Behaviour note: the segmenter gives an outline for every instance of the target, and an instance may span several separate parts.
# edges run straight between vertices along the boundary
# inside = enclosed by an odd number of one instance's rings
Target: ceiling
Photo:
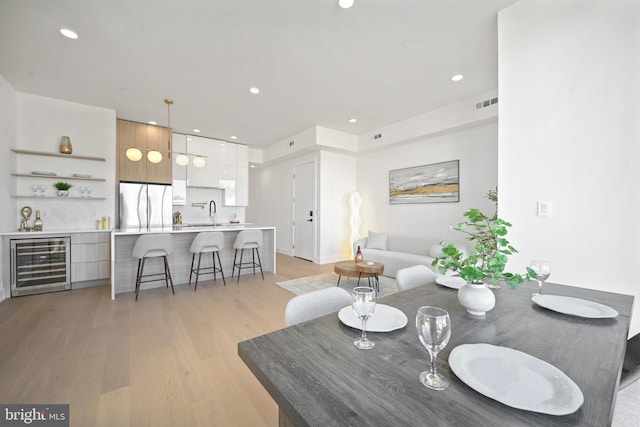
[[[239,142],[261,149],[316,125],[358,135],[497,88],[497,12],[517,0],[357,0],[351,9],[339,9],[336,0],[27,0],[0,0],[0,72],[16,91],[114,109],[118,118],[167,125],[167,108],[162,99],[172,98],[171,124],[176,132],[193,133],[194,127],[201,130],[200,135]],[[80,34],[77,40],[66,39],[58,31],[65,26]],[[454,84],[450,76],[464,74],[463,80]],[[262,90],[256,96],[249,92],[250,86]]]

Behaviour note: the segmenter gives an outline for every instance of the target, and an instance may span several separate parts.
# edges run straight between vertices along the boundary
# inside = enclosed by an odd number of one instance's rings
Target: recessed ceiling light
[[[255,165],[251,164],[250,167],[251,168],[255,168]]]
[[[353,118],[351,118],[350,120],[349,118],[349,123],[353,123],[357,122],[357,119]]]
[[[260,89],[256,87],[252,87],[248,90],[253,94],[256,94],[260,93]]]
[[[353,6],[354,2],[354,0],[339,0],[338,3],[341,8],[346,9],[347,9]]]
[[[147,124],[156,125],[157,125],[157,122],[151,120],[147,122],[149,123]]]
[[[457,74],[453,76],[452,75],[451,80],[454,82],[462,81],[461,80],[465,77],[461,74]]]
[[[236,138],[237,140],[237,136],[233,135],[231,136],[230,137],[230,138],[235,140]]]
[[[198,129],[193,129],[193,132],[198,133],[201,131]]]
[[[191,141],[193,139],[188,137],[187,136],[187,141]]]
[[[74,31],[68,28],[62,28],[61,30],[60,28],[60,33],[66,37],[72,39],[76,39],[78,38],[78,34]]]

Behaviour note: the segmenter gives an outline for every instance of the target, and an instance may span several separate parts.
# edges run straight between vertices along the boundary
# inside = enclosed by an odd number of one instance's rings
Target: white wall
[[[38,209],[42,212],[45,230],[76,228],[95,229],[96,219],[103,216],[110,216],[115,225],[114,204],[115,193],[116,137],[116,118],[114,110],[107,109],[22,93],[17,94],[17,147],[21,149],[57,153],[60,139],[64,135],[70,136],[73,148],[73,154],[100,157],[104,157],[106,162],[88,161],[23,155],[15,156],[15,168],[17,172],[26,173],[33,171],[52,171],[61,176],[70,176],[75,173],[86,174],[101,178],[106,178],[106,182],[84,181],[69,181],[73,185],[69,196],[80,196],[80,186],[91,186],[94,200],[88,200],[21,198],[16,199],[17,206],[31,206],[34,212]],[[46,185],[46,195],[53,196],[55,192],[54,184],[57,180],[37,178],[16,179],[17,185],[12,192],[22,195],[32,194],[31,185],[36,184]],[[20,218],[16,210],[10,229],[15,231],[20,223]],[[106,197],[97,201],[98,197]]]
[[[325,151],[317,151],[309,154],[287,159],[281,162],[250,169],[250,201],[246,211],[247,221],[277,227],[276,244],[277,252],[293,255],[293,173],[295,165],[311,162],[316,164],[318,186],[317,191],[317,238],[315,250],[316,257],[315,262],[322,264],[337,261],[351,256],[348,246],[348,239],[350,234],[348,218],[349,208],[347,201],[348,195],[355,190],[355,160],[354,156]]]
[[[17,215],[15,199],[11,198],[10,193],[11,183],[12,177],[8,174],[12,169],[10,148],[16,148],[17,120],[16,116],[17,96],[15,91],[4,78],[1,74],[0,77],[0,153],[0,184],[0,226],[0,230],[8,230],[12,229],[14,222],[14,216]],[[2,277],[3,263],[7,262],[8,254],[3,254],[2,245],[0,245],[0,301],[10,295],[10,283],[2,283]]]
[[[293,211],[292,207],[293,191],[293,182],[292,175],[294,165],[313,161],[319,163],[319,152],[309,154],[256,168],[249,168],[249,206],[245,209],[246,220],[257,224],[276,227],[276,250],[289,255],[293,254],[293,235],[292,231]]]
[[[488,190],[495,189],[497,182],[497,121],[493,119],[489,123],[449,133],[436,137],[406,144],[391,146],[383,150],[362,154],[357,158],[357,187],[363,201],[360,211],[362,219],[361,235],[366,236],[369,230],[391,233],[406,236],[424,237],[435,243],[444,239],[450,241],[463,241],[464,237],[460,233],[449,230],[449,225],[463,221],[462,213],[470,208],[479,208],[491,211],[493,206],[484,196]],[[460,203],[398,204],[390,205],[388,190],[390,170],[423,165],[458,159],[460,162]]]
[[[499,82],[500,94],[499,159],[500,213],[514,223],[513,240],[518,242],[520,254],[512,259],[511,264],[526,265],[533,258],[545,258],[551,260],[553,282],[640,296],[638,268],[640,263],[640,199],[637,186],[640,181],[640,86],[640,3],[631,1],[567,0],[561,2],[521,0],[499,14]],[[552,202],[552,217],[536,217],[536,203],[540,200]],[[636,303],[630,335],[640,332],[640,304]]]

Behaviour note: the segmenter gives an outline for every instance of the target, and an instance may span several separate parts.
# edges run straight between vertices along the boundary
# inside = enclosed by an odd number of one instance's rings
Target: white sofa
[[[436,275],[441,275],[431,264],[436,256],[442,256],[442,248],[439,241],[430,241],[422,238],[399,236],[386,233],[378,233],[369,231],[369,236],[355,241],[353,248],[355,254],[359,245],[365,261],[374,261],[384,263],[384,276],[395,278],[398,270],[416,265],[425,265],[435,271]],[[456,241],[457,246],[462,249],[461,245]]]

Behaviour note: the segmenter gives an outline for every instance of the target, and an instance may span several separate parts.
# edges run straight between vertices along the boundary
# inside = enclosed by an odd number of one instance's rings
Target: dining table
[[[376,343],[372,350],[360,350],[353,345],[353,340],[362,333],[359,329],[344,325],[337,312],[238,343],[238,354],[279,406],[280,426],[607,426],[611,424],[633,307],[633,296],[553,283],[544,283],[544,294],[573,297],[602,304],[616,311],[616,316],[596,318],[564,313],[540,306],[531,299],[537,288],[537,282],[526,282],[514,289],[505,285],[493,290],[496,301],[495,307],[483,316],[470,315],[458,302],[456,290],[434,283],[421,286],[379,299],[377,303],[399,309],[408,319],[406,326],[385,332],[367,332],[368,337]],[[583,402],[569,414],[558,415],[513,407],[477,391],[456,375],[448,363],[451,351],[465,344],[488,344],[518,351],[551,365],[575,383],[582,394]],[[451,321],[451,337],[445,348],[438,353],[437,368],[451,383],[444,391],[432,390],[421,384],[417,376],[430,367],[429,354],[418,338],[415,317],[420,306],[435,306],[447,310]],[[511,374],[508,359],[503,366],[488,368],[481,373],[489,382],[498,383]],[[508,397],[520,394],[507,382],[497,393]],[[543,404],[553,406],[553,398]]]

